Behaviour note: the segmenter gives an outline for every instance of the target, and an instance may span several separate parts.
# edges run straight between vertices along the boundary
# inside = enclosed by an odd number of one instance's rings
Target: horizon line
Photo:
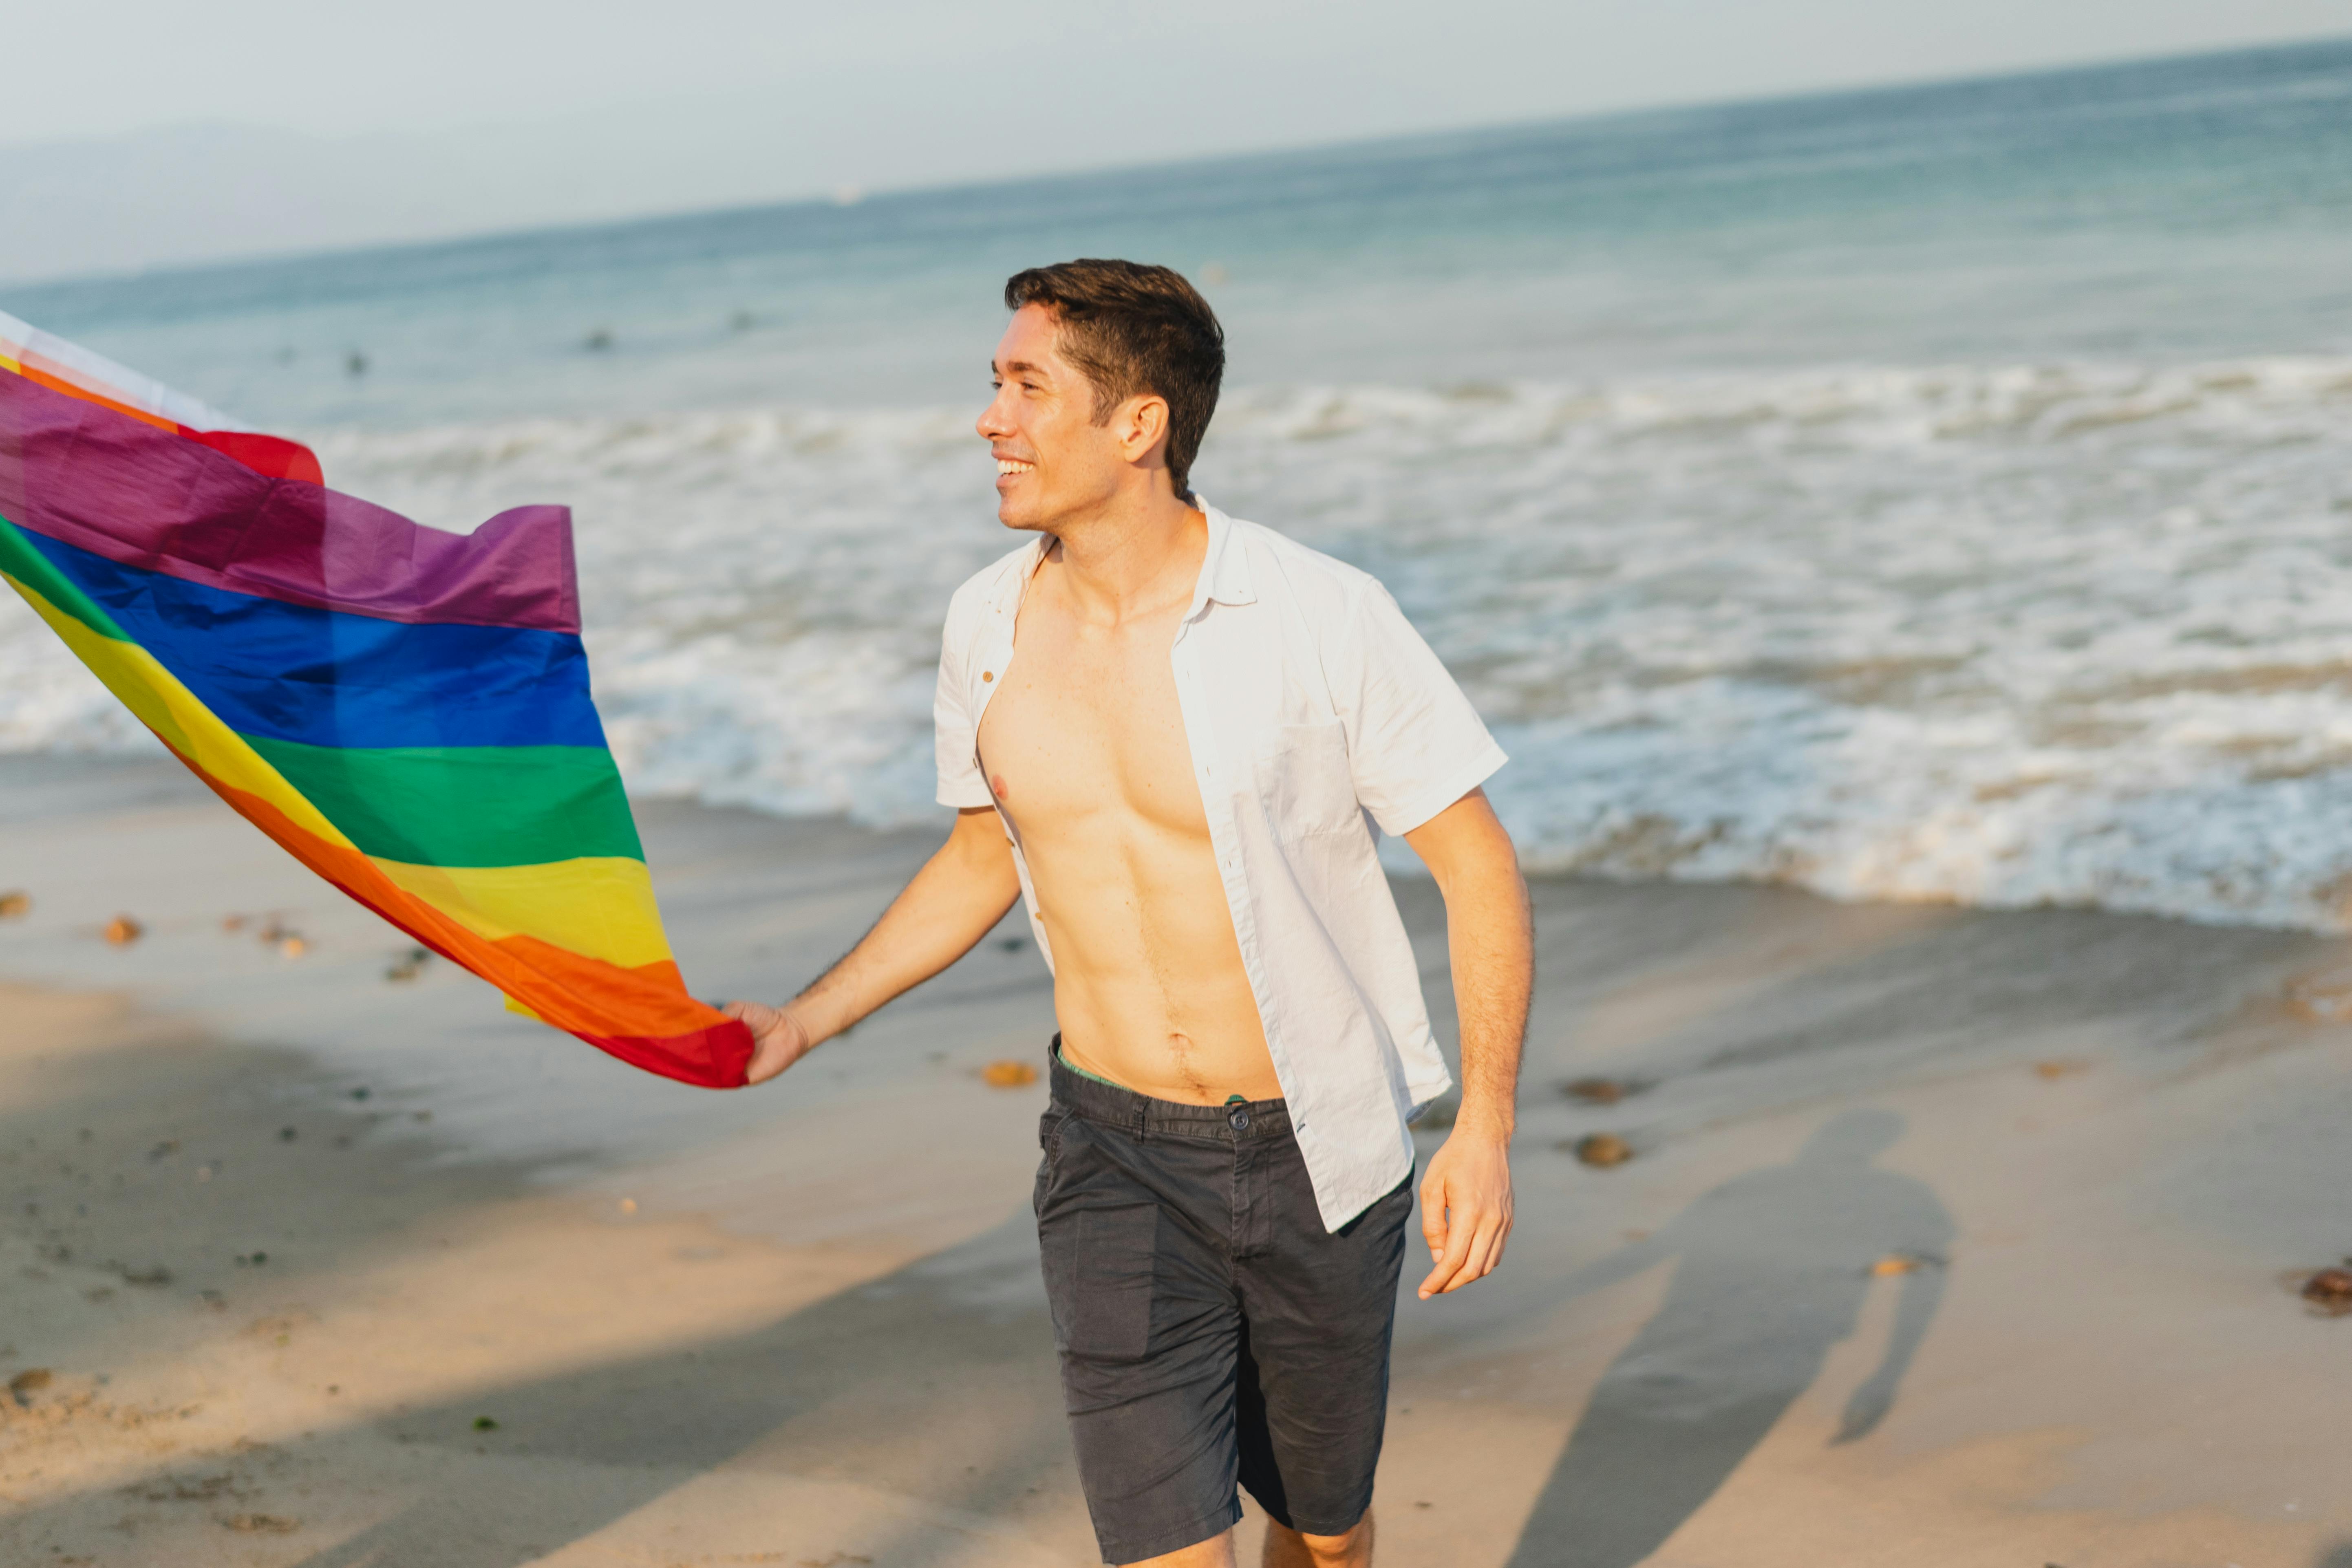
[[[32,291],[205,275],[349,258],[461,249],[527,238],[609,234],[689,220],[826,209],[957,194],[1013,189],[1122,174],[1213,167],[1302,155],[1395,147],[1454,137],[1501,136],[1554,128],[1592,126],[1685,113],[1844,100],[2070,75],[2093,75],[2193,61],[2299,52],[2331,46],[2352,48],[2352,30],[2260,44],[2114,57],[1991,71],[1894,78],[1865,83],[1656,102],[1512,120],[1479,121],[1157,159],[1047,168],[1000,178],[959,179],[866,187],[851,185],[782,197],[636,212],[516,227],[474,229],[402,239],[278,250],[127,269],[0,279],[0,289]],[[270,130],[233,121],[191,121],[114,137],[0,144],[0,153],[98,144],[177,130]]]

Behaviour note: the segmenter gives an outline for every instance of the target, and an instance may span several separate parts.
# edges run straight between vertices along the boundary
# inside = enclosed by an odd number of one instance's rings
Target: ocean
[[[1194,477],[1206,497],[1381,574],[1452,667],[1515,758],[1491,789],[1532,867],[1620,876],[1783,881],[1843,898],[2087,906],[2336,931],[2352,913],[2352,40],[2037,75],[1622,115],[974,188],[896,195],[0,290],[0,307],[319,449],[331,483],[451,530],[529,501],[573,505],[599,705],[634,790],[888,824],[931,820],[929,708],[940,616],[954,584],[1006,549],[976,416],[1011,270],[1074,255],[1126,255],[1182,268],[1223,315],[1234,352],[1225,396]],[[14,599],[0,605],[0,751],[140,750],[144,736]]]

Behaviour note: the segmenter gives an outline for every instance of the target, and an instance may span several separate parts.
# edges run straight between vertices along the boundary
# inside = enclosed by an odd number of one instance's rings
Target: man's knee
[[[1267,1564],[1288,1568],[1289,1564],[1309,1565],[1313,1568],[1360,1568],[1370,1562],[1373,1531],[1373,1519],[1369,1510],[1349,1531],[1329,1536],[1306,1533],[1268,1521]]]

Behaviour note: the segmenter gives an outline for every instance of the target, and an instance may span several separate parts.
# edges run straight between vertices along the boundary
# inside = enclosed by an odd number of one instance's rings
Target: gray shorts
[[[1368,1509],[1384,1428],[1391,1338],[1405,1230],[1413,1203],[1411,1176],[1335,1235],[1325,1231],[1283,1100],[1197,1107],[1151,1099],[1071,1072],[1055,1051],[1035,1194],[1044,1270],[1082,1483],[1105,1561],[1127,1564],[1213,1538],[1240,1520],[1237,1481],[1278,1521],[1311,1535],[1344,1534]]]

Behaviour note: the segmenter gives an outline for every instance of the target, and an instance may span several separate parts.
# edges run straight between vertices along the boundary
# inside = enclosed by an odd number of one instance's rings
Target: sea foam
[[[1453,668],[1515,758],[1491,788],[1532,866],[1616,875],[1789,881],[1839,897],[2090,905],[2231,921],[2345,930],[2352,858],[2352,361],[2314,357],[2154,367],[2092,363],[1811,370],[1570,384],[1287,387],[1229,394],[1197,474],[1212,500],[1380,574]],[[531,500],[573,504],[599,707],[635,790],[887,824],[933,819],[929,721],[939,622],[954,584],[1014,542],[993,520],[987,459],[965,411],[771,409],[320,436],[331,482],[446,528]],[[20,605],[0,605],[0,748],[81,750],[139,744],[134,725]]]

